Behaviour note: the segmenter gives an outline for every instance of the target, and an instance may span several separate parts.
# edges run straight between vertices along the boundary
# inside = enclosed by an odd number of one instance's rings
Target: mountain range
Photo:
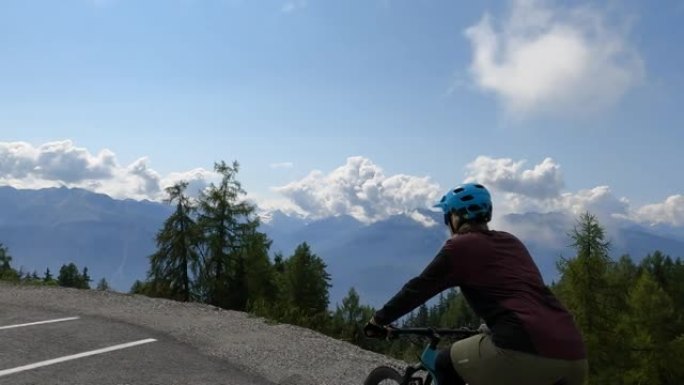
[[[154,236],[173,209],[166,204],[157,202],[113,199],[108,196],[81,189],[55,188],[36,190],[21,190],[5,186],[0,188],[0,242],[8,247],[14,267],[41,274],[49,267],[55,276],[62,264],[73,262],[80,267],[87,266],[94,281],[105,278],[115,290],[128,291],[135,279],[144,279],[149,265],[148,257],[155,249]],[[419,273],[433,257],[448,235],[444,225],[427,226],[408,215],[398,215],[370,224],[363,223],[350,216],[338,216],[314,220],[285,214],[276,210],[263,216],[262,230],[273,242],[271,251],[290,255],[298,244],[306,241],[326,263],[332,278],[330,294],[331,306],[338,304],[351,287],[355,287],[363,302],[379,307],[409,279]],[[569,257],[573,255],[568,234],[574,224],[574,219],[560,213],[527,213],[506,215],[496,223],[502,229],[514,233],[526,243],[548,283],[557,278],[556,263],[560,256]],[[650,227],[624,222],[606,225],[613,258],[627,253],[637,260],[658,249],[674,257],[684,257],[684,229],[664,226]],[[441,214],[425,210],[419,213],[441,224]]]

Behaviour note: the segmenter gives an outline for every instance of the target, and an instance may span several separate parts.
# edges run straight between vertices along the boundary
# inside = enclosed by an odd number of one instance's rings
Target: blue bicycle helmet
[[[480,184],[474,183],[469,183],[458,186],[449,191],[441,198],[440,202],[432,206],[441,208],[444,214],[445,224],[449,225],[449,214],[452,212],[456,213],[464,222],[480,220],[487,222],[491,221],[492,211],[492,204],[490,194],[486,188]]]

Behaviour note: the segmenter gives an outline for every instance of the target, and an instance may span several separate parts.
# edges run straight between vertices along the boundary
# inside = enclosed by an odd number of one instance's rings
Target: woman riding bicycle
[[[364,329],[367,336],[385,335],[390,324],[445,289],[458,286],[474,312],[485,321],[487,332],[457,342],[438,354],[436,379],[439,384],[504,385],[582,385],[588,372],[584,343],[572,317],[543,282],[540,272],[522,242],[514,236],[505,232],[490,230],[487,225],[493,215],[490,193],[480,184],[469,183],[449,191],[435,206],[442,208],[445,223],[450,229],[452,234],[433,260],[420,275],[412,279],[372,317]]]

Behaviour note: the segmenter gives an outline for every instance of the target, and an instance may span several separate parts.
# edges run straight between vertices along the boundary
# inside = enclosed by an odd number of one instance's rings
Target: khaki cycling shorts
[[[569,385],[582,385],[587,377],[588,369],[587,359],[573,361],[554,359],[537,356],[512,350],[502,349],[494,345],[490,335],[480,334],[469,338],[455,342],[451,347],[450,353],[452,362],[459,375],[470,385],[552,385],[556,384]],[[566,382],[559,382],[562,378]]]

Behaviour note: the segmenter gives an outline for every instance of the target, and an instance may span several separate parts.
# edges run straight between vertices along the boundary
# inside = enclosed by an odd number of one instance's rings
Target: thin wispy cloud
[[[470,68],[474,83],[483,91],[494,94],[500,101],[508,114],[517,118],[525,118],[533,115],[594,113],[614,104],[644,78],[644,66],[642,57],[630,44],[626,22],[621,24],[609,23],[605,14],[600,9],[587,6],[566,7],[562,4],[541,0],[514,0],[508,14],[498,18],[487,13],[474,25],[466,29],[465,34],[472,46],[472,60]]]
[[[281,8],[281,12],[286,13],[292,13],[305,8],[309,5],[308,4],[307,0],[291,0],[283,4]]]
[[[272,169],[289,169],[294,167],[294,164],[291,162],[280,162],[278,163],[273,163],[268,166]]]
[[[107,7],[113,5],[117,0],[86,0],[86,4],[96,7]]]

